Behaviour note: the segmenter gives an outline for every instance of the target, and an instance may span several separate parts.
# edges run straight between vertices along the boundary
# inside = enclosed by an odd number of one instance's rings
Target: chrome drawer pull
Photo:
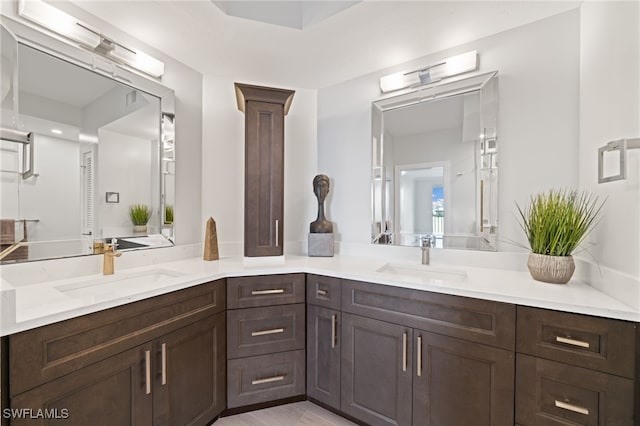
[[[252,381],[252,385],[255,385],[268,383],[280,381],[283,381],[285,377],[284,375],[279,375],[281,376],[276,376],[260,379],[256,379]]]
[[[407,332],[403,332],[403,343],[402,364],[402,371],[406,373],[407,367],[407,349],[408,351],[407,342],[407,336],[408,338]]]
[[[320,289],[317,290],[317,295],[321,296],[325,296],[328,295],[328,291]]]
[[[575,346],[583,348],[589,348],[590,346],[591,345],[587,342],[582,341],[564,337],[558,336],[556,336],[556,342],[558,342]]]
[[[250,293],[253,295],[265,295],[276,294],[280,294],[284,293],[285,290],[281,288],[279,289],[259,290],[254,290]]]
[[[145,352],[145,373],[146,389],[146,393],[147,395],[151,394],[151,353],[148,349]]]
[[[166,349],[167,347],[166,343],[162,343],[162,354],[161,365],[162,369],[161,374],[161,383],[162,385],[166,385],[167,381],[167,353]]]
[[[566,410],[578,413],[585,415],[589,415],[589,410],[585,408],[571,404],[567,403],[557,400],[555,400],[555,406]]]
[[[338,315],[334,314],[331,317],[331,348],[335,348],[336,347],[337,327],[337,316]]]
[[[282,333],[284,332],[284,328],[274,328],[276,329],[272,329],[257,331],[252,332],[251,335],[253,337],[266,335]]]
[[[422,337],[420,334],[417,339],[417,376],[420,377],[422,376]]]

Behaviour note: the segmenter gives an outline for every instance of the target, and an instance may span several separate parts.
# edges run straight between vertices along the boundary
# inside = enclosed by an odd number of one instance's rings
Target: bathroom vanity
[[[640,333],[634,311],[615,311],[625,307],[583,283],[529,292],[529,299],[513,296],[525,288],[545,286],[513,271],[466,269],[466,278],[457,283],[459,271],[424,266],[425,280],[392,277],[390,264],[374,259],[339,257],[321,260],[292,256],[283,265],[245,266],[237,258],[210,262],[192,259],[162,264],[163,271],[175,270],[176,276],[154,289],[100,303],[77,308],[63,308],[40,324],[34,316],[4,333],[2,355],[9,368],[9,377],[3,376],[3,395],[10,395],[10,409],[42,408],[68,414],[81,424],[206,425],[222,414],[307,398],[363,424],[376,425],[637,425],[640,418]],[[10,424],[49,424],[50,419],[13,419]],[[565,305],[559,294],[573,299],[575,313]],[[154,276],[140,272],[151,267],[135,272],[119,271],[126,276]],[[512,291],[501,287],[509,279]],[[394,264],[396,274],[403,271],[400,264]],[[549,291],[559,293],[541,301]],[[79,314],[84,308],[95,312]]]

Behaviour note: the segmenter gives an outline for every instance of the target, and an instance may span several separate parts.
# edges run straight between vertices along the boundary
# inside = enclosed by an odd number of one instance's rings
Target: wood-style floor
[[[215,422],[212,426],[355,426],[355,424],[308,401],[298,402],[255,411],[222,418]]]

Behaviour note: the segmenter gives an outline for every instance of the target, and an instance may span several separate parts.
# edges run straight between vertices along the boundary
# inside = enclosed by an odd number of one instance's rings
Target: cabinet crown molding
[[[238,83],[234,83],[238,109],[244,113],[245,111],[245,106],[247,101],[255,101],[279,104],[283,105],[284,111],[284,115],[287,115],[292,102],[295,91],[286,89],[275,88]]]

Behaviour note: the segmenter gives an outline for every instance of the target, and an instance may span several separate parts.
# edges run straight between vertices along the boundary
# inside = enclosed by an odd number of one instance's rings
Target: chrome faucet
[[[435,247],[436,242],[435,239],[435,235],[431,234],[432,235],[423,235],[421,238],[422,262],[423,265],[429,265],[430,261],[430,248]]]
[[[104,243],[103,266],[103,275],[109,275],[114,274],[114,257],[120,257],[122,253],[117,251],[116,252],[117,243],[117,239],[112,239],[110,244]]]

